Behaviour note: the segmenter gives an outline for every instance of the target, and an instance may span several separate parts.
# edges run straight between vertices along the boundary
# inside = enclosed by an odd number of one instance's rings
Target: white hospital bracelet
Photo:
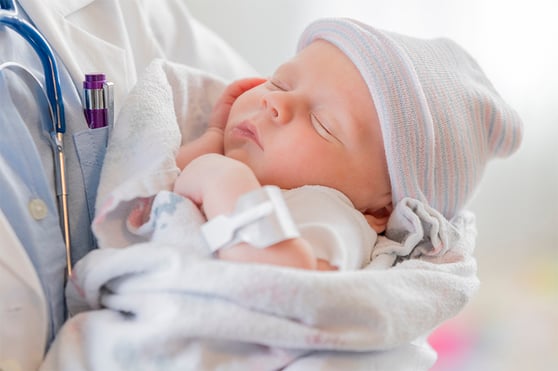
[[[239,197],[234,212],[229,215],[220,215],[201,225],[201,232],[212,252],[235,245],[242,241],[258,248],[265,248],[282,241],[301,236],[284,201],[281,190],[275,186],[265,186],[259,189],[246,193]]]

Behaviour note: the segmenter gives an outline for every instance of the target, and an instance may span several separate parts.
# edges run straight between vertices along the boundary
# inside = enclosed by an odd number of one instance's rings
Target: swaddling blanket
[[[127,100],[111,137],[100,182],[98,209],[94,229],[101,247],[78,262],[67,288],[69,310],[74,314],[62,328],[48,354],[43,370],[310,370],[387,370],[426,370],[434,363],[435,355],[424,341],[424,336],[443,321],[457,314],[477,287],[476,265],[472,255],[475,237],[474,216],[464,212],[450,222],[433,210],[415,200],[404,200],[397,205],[389,224],[388,237],[380,237],[374,249],[372,262],[362,270],[341,272],[317,272],[254,264],[240,264],[216,260],[209,255],[195,232],[202,220],[194,204],[168,191],[179,172],[173,161],[178,146],[200,134],[212,104],[223,87],[222,82],[199,71],[161,61],[154,61]],[[130,234],[125,227],[125,219],[135,198],[155,195],[156,201],[169,204],[168,221],[182,223],[182,239],[165,239],[164,228],[158,228],[159,237]]]

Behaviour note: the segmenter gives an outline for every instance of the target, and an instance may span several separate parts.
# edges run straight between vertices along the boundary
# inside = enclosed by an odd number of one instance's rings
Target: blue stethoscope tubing
[[[45,88],[51,112],[53,124],[51,135],[51,142],[54,153],[56,188],[61,228],[65,244],[68,275],[71,275],[71,256],[67,184],[63,140],[63,135],[66,129],[65,124],[64,106],[61,91],[59,73],[53,51],[46,40],[36,28],[29,23],[19,17],[18,10],[13,0],[0,0],[0,25],[4,25],[12,29],[27,41],[33,48],[41,61],[45,78]]]

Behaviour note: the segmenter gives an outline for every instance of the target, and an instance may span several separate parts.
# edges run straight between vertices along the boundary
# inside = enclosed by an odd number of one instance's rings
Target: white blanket
[[[76,265],[67,289],[69,310],[74,314],[60,331],[43,366],[44,370],[327,370],[427,370],[435,360],[435,355],[424,340],[426,335],[443,321],[457,314],[477,288],[476,265],[472,255],[476,235],[473,216],[466,212],[449,222],[436,212],[413,200],[404,200],[396,208],[390,222],[388,238],[382,236],[375,248],[372,263],[363,270],[346,272],[316,272],[252,264],[231,263],[213,259],[200,241],[196,229],[202,221],[194,204],[168,192],[179,171],[173,163],[178,145],[200,134],[212,104],[223,87],[222,82],[199,71],[155,60],[131,94],[112,133],[99,188],[98,209],[94,229],[101,248],[90,253]],[[124,223],[133,199],[157,194],[158,199],[173,205],[161,220],[156,233],[141,237],[128,232]],[[172,222],[183,226],[179,232],[163,232]]]

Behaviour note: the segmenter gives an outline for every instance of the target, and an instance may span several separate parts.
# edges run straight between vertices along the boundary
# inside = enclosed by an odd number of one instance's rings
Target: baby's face
[[[356,208],[364,212],[372,212],[390,202],[390,186],[381,133],[376,111],[367,87],[358,70],[342,52],[330,43],[320,40],[312,43],[291,60],[279,67],[267,82],[246,92],[237,99],[231,109],[224,136],[225,155],[237,159],[249,166],[262,184],[274,184],[286,190],[305,185],[322,185],[337,189],[349,197]]]

